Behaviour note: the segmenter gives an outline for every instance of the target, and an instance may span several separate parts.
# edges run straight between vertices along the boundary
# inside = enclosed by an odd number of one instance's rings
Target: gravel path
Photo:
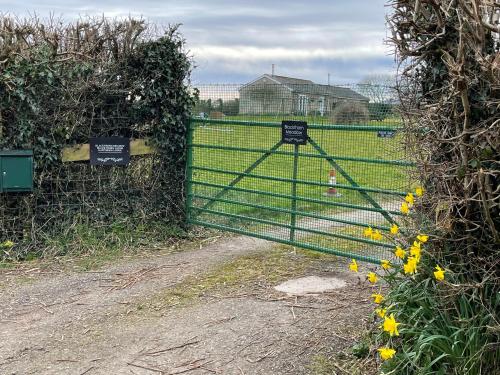
[[[244,237],[228,237],[203,245],[197,244],[181,252],[149,255],[142,259],[125,259],[92,272],[61,271],[47,274],[29,271],[1,271],[0,276],[0,374],[211,374],[312,374],[310,364],[319,353],[337,353],[348,349],[356,340],[372,307],[369,300],[371,289],[355,275],[346,271],[346,261],[331,257],[316,261],[298,276],[333,276],[345,281],[347,287],[317,296],[294,297],[274,291],[271,285],[257,281],[241,285],[237,294],[220,291],[214,296],[209,295],[192,303],[176,306],[142,309],[162,293],[166,293],[190,278],[205,274],[222,265],[249,254],[265,254],[277,245],[266,241]],[[284,252],[284,257],[295,255]]]

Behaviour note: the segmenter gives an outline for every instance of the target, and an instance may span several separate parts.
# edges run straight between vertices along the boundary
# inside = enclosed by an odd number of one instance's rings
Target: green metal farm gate
[[[239,87],[237,99],[218,99],[215,112],[209,98],[199,108],[199,115],[191,120],[188,139],[187,194],[187,215],[189,224],[245,235],[289,245],[375,263],[393,258],[394,245],[383,236],[381,240],[373,240],[362,235],[368,226],[387,234],[392,224],[400,220],[399,206],[410,187],[408,170],[413,164],[405,160],[403,149],[403,135],[396,115],[390,115],[385,104],[372,104],[373,95],[360,96],[361,90],[346,90],[342,88],[322,87],[318,95],[318,87],[271,86],[267,85],[256,86],[247,94],[248,86]],[[276,99],[291,93],[309,93],[281,100]],[[336,103],[333,95],[341,95],[345,98]],[[383,114],[373,109],[387,110]],[[218,91],[213,97],[221,97]],[[344,97],[353,96],[350,101]]]
[[[188,169],[188,220],[190,224],[242,234],[299,247],[375,263],[392,258],[393,245],[383,240],[377,241],[365,238],[362,233],[367,226],[387,232],[400,214],[398,208],[408,186],[406,169],[412,164],[398,159],[400,138],[394,127],[376,126],[308,125],[307,145],[284,144],[282,137],[282,124],[271,122],[253,122],[222,120],[193,119],[190,126]]]

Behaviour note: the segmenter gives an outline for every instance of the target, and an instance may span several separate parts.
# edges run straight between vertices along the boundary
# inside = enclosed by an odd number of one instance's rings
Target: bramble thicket
[[[407,131],[406,147],[418,165],[416,179],[424,186],[407,195],[400,208],[407,218],[398,228],[393,227],[389,236],[394,244],[394,256],[400,260],[391,265],[384,261],[379,272],[367,275],[369,281],[382,288],[380,278],[387,287],[373,292],[377,320],[374,339],[384,374],[453,374],[458,375],[495,374],[500,372],[500,270],[498,252],[500,240],[500,172],[499,155],[500,63],[499,26],[493,22],[500,9],[499,1],[422,1],[394,0],[389,21],[400,67],[399,86],[402,113]],[[374,239],[382,234],[367,229],[364,234]],[[357,264],[352,261],[350,268],[356,272]]]

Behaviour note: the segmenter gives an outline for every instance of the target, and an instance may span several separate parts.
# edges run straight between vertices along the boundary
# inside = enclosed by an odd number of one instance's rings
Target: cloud
[[[285,48],[279,47],[273,48],[249,46],[212,46],[196,46],[191,50],[195,57],[208,60],[214,60],[219,59],[231,61],[232,60],[259,61],[287,61],[329,59],[346,59],[375,57],[383,55],[385,52],[384,46],[359,46],[348,48],[348,47],[332,49],[312,48],[307,49]]]
[[[193,74],[193,83],[220,82],[245,82],[270,71],[271,64],[277,64],[278,73],[323,82],[330,71],[335,82],[359,81],[363,76],[375,72],[392,72],[394,68],[390,50],[384,41],[386,37],[385,15],[388,10],[384,0],[355,0],[343,1],[321,0],[251,0],[143,0],[139,2],[135,0],[47,0],[43,1],[25,0],[23,2],[0,0],[0,11],[23,15],[35,12],[43,17],[53,14],[72,21],[82,15],[105,15],[109,17],[142,17],[162,25],[182,23],[181,31],[187,40],[187,46],[197,66]]]

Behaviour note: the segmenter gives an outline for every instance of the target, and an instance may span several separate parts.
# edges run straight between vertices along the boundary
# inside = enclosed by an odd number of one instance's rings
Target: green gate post
[[[187,152],[186,175],[186,222],[189,223],[192,218],[192,205],[193,195],[192,191],[193,169],[193,148],[190,146],[193,142],[194,128],[195,124],[192,120],[188,121],[187,138]]]
[[[291,212],[292,210],[291,217],[291,221],[290,226],[291,224],[290,235],[290,241],[294,241],[295,237],[296,221],[297,191],[297,183],[298,167],[299,149],[299,145],[295,144],[294,147],[294,151],[293,174],[292,191]]]

